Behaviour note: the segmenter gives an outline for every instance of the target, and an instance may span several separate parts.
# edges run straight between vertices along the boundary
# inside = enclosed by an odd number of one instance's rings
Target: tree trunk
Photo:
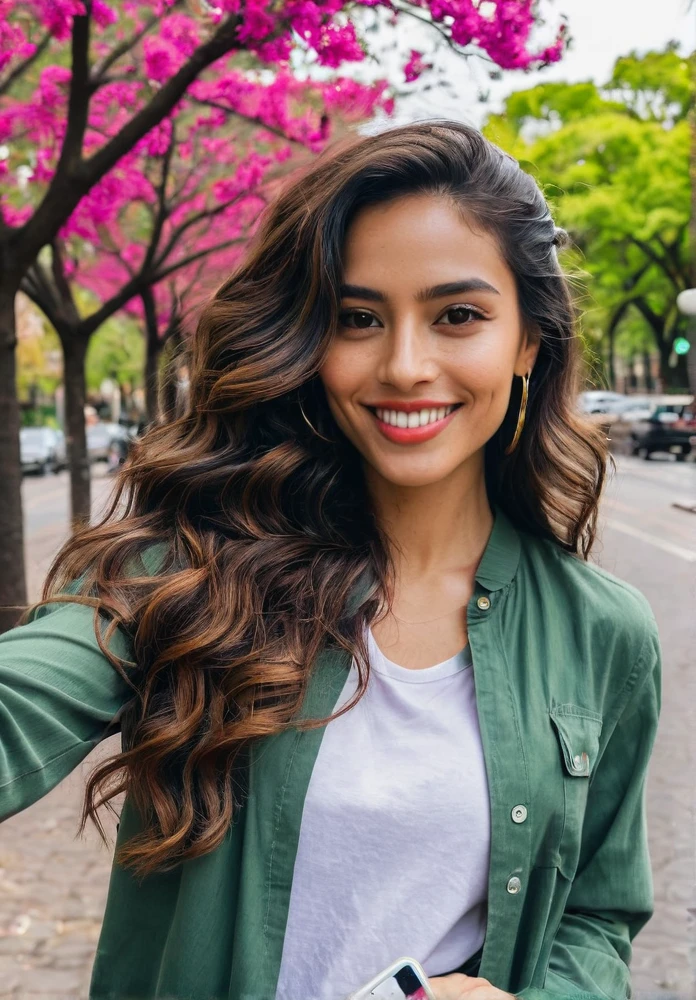
[[[141,296],[143,302],[145,318],[146,344],[145,370],[144,374],[145,392],[146,419],[149,424],[154,423],[158,416],[159,405],[158,400],[158,362],[161,349],[154,297],[149,287]]]
[[[145,371],[145,395],[146,419],[149,424],[157,419],[159,407],[158,400],[158,366],[160,350],[158,343],[148,336],[146,348]]]
[[[61,337],[64,359],[65,411],[65,428],[68,464],[70,479],[71,519],[72,530],[89,523],[91,508],[91,494],[90,465],[87,450],[84,408],[86,400],[85,361],[89,339],[78,338],[68,332]]]
[[[0,634],[15,626],[27,601],[24,552],[19,436],[20,416],[16,388],[16,366],[15,351],[16,341],[14,301],[16,290],[8,280],[0,289],[0,468],[2,472],[0,482]]]

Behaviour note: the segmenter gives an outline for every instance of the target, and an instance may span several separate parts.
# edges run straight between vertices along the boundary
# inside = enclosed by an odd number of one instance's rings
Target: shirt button
[[[487,596],[480,596],[477,600],[477,605],[479,609],[484,610],[489,610],[491,602]]]
[[[508,881],[507,885],[507,889],[508,893],[512,894],[516,894],[520,891],[521,887],[521,880],[516,876],[512,876]]]
[[[515,823],[523,823],[526,819],[528,814],[527,809],[524,805],[520,804],[512,808],[511,814],[512,818]]]

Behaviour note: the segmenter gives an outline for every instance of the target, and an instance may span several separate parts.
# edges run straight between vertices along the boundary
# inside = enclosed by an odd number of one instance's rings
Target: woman
[[[438,1000],[545,1000],[561,995],[622,1000],[630,995],[630,942],[653,912],[642,795],[659,712],[660,649],[654,616],[641,592],[588,562],[605,475],[606,438],[575,411],[580,353],[568,285],[556,258],[566,234],[555,227],[539,187],[513,160],[465,124],[440,121],[403,126],[338,145],[288,186],[270,208],[244,262],[203,311],[190,359],[190,407],[180,418],[149,430],[120,471],[113,505],[102,521],[69,539],[50,570],[42,604],[0,641],[1,815],[9,816],[47,792],[105,735],[121,729],[124,753],[99,767],[87,785],[84,819],[124,790],[116,857],[92,981],[92,998],[341,999],[403,954],[422,961]]]

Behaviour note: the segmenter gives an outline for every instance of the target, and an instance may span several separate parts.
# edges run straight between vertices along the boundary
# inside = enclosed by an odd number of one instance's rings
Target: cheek
[[[323,384],[330,401],[332,397],[339,405],[359,391],[370,371],[370,366],[365,352],[350,350],[350,345],[339,344],[332,345],[327,357],[318,374]]]
[[[450,374],[457,372],[462,384],[474,394],[480,393],[484,396],[498,396],[507,394],[512,383],[518,345],[518,338],[511,336],[509,324],[501,319],[492,321],[472,336],[446,347]]]

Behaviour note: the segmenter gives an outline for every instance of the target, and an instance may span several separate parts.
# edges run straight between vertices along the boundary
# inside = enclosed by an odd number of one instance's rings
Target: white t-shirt
[[[276,1000],[342,1000],[396,959],[406,955],[420,961],[429,977],[456,969],[480,948],[485,936],[487,885],[490,850],[490,801],[477,715],[469,645],[456,656],[427,669],[409,669],[389,661],[380,651],[370,630],[367,635],[371,670],[367,691],[355,707],[326,727],[309,784],[302,817]],[[334,711],[350,700],[357,688],[357,668],[354,661]]]

